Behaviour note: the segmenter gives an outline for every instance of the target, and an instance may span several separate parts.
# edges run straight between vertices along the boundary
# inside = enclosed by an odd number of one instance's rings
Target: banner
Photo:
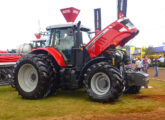
[[[142,53],[140,54],[144,55],[145,53],[146,46],[142,46]]]
[[[72,7],[68,8],[60,9],[61,12],[67,22],[72,22],[73,23],[79,14],[80,12],[80,10]]]
[[[121,50],[126,51],[126,49],[124,48]]]
[[[126,16],[127,8],[127,0],[118,0],[117,10],[118,10],[117,14],[118,12],[117,16],[118,20],[121,16]]]
[[[135,47],[130,47],[130,54],[133,54],[135,50]]]
[[[98,9],[94,9],[94,19],[95,27],[96,35],[100,30],[101,32],[101,8],[96,8]]]

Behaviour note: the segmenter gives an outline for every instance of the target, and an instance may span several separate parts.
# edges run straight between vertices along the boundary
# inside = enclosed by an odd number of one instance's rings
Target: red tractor
[[[129,57],[126,52],[118,48],[125,45],[128,41],[138,34],[138,29],[131,23],[129,19],[125,18],[121,18],[109,25],[101,31],[86,44],[84,44],[84,39],[83,38],[85,34],[89,36],[90,31],[91,30],[87,28],[80,25],[80,21],[78,24],[74,24],[56,25],[47,27],[47,30],[49,38],[49,42],[47,42],[47,46],[44,48],[39,48],[25,55],[19,59],[16,64],[14,71],[14,79],[17,91],[23,98],[30,99],[39,99],[56,93],[59,88],[64,89],[74,89],[85,88],[90,98],[95,101],[101,102],[116,101],[124,92],[131,93],[139,93],[141,86],[146,85],[147,81],[147,77],[146,73],[136,72],[124,66],[130,63]]]

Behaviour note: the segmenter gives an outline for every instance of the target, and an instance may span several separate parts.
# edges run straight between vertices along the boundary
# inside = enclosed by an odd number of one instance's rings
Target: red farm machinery
[[[0,86],[3,85],[8,85],[10,84],[14,87],[12,83],[13,82],[12,77],[13,69],[15,64],[19,59],[22,55],[23,54],[14,54],[7,51],[0,51]]]
[[[46,40],[40,39],[36,40],[35,40],[30,43],[28,43],[20,45],[17,49],[13,49],[8,51],[0,51],[0,86],[5,85],[12,85],[10,86],[15,87],[13,80],[13,70],[14,66],[19,59],[24,55],[29,52],[38,48],[41,48],[45,46]]]
[[[89,42],[86,44],[84,44],[84,35],[90,36],[91,32],[89,28],[82,26],[80,21],[76,24],[70,24],[54,25],[46,27],[48,35],[47,47],[42,48],[38,48],[27,54],[23,56],[18,60],[14,69],[14,81],[18,92],[23,98],[28,99],[40,99],[51,95],[56,93],[58,89],[72,90],[75,89],[84,88],[91,99],[95,101],[102,102],[116,101],[121,97],[124,92],[131,93],[138,93],[141,87],[146,85],[148,81],[147,74],[141,72],[137,72],[125,66],[130,63],[129,57],[126,52],[120,49],[123,46],[131,39],[137,35],[139,31],[131,22],[128,18],[120,17],[120,18],[97,33],[93,38],[89,38]],[[71,8],[69,9],[62,9],[63,14],[77,14],[80,12],[76,10],[78,9]],[[65,15],[69,18],[71,16]]]

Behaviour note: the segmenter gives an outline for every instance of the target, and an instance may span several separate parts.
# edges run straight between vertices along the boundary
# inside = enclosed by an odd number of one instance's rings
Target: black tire
[[[14,81],[18,92],[23,98],[30,99],[39,99],[45,97],[47,97],[52,92],[52,88],[55,86],[56,78],[55,74],[54,73],[54,68],[50,64],[49,57],[46,55],[40,54],[36,55],[32,54],[27,54],[20,58],[16,65],[14,69]],[[45,59],[47,56],[47,60]]]
[[[124,93],[127,94],[138,94],[140,92],[141,88],[141,86],[130,86],[132,87],[128,87]]]
[[[52,79],[50,81],[50,94],[49,92],[48,96],[52,95],[56,95],[57,89],[60,87],[58,86],[60,81],[59,80],[59,73],[56,71],[59,71],[59,68],[56,62],[55,62],[53,57],[49,55],[41,54],[38,55],[44,59],[44,61],[47,61],[49,65],[52,69],[51,73],[50,73],[52,77],[51,76]]]
[[[87,92],[87,93],[92,100],[99,102],[113,102],[117,100],[122,96],[123,92],[124,85],[123,84],[122,79],[119,72],[114,68],[107,63],[106,62],[102,63],[104,62],[100,63],[94,64],[93,65],[89,67],[84,75],[84,85]]]

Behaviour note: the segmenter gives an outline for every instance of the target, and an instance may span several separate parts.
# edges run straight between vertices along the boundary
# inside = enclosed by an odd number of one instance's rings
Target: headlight
[[[129,30],[134,29],[136,27],[134,25],[128,22],[126,25],[127,26]]]
[[[135,28],[135,27],[131,22],[129,19],[125,18],[121,19],[119,19],[118,22],[122,23],[124,25],[130,30]]]

